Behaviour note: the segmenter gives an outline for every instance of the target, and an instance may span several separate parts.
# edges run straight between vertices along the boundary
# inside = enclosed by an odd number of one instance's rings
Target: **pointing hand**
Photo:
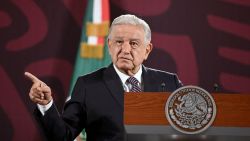
[[[31,88],[29,94],[29,98],[30,96],[31,101],[37,104],[43,105],[47,105],[52,99],[51,91],[50,87],[48,87],[45,83],[40,80],[35,76],[32,74],[28,72],[25,72],[24,74],[27,78],[33,82],[33,84]]]

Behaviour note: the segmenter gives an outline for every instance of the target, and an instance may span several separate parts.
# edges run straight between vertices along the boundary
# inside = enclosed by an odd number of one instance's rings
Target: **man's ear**
[[[109,39],[107,39],[107,42],[109,54],[110,54],[110,53],[111,49],[110,51],[111,45],[111,40]]]
[[[144,60],[146,60],[151,52],[153,48],[153,47],[152,43],[148,43],[150,44],[147,44],[146,49]]]
[[[107,39],[108,46],[110,49],[111,44],[111,40],[109,39]]]
[[[108,48],[109,54],[111,57],[111,45],[112,43],[110,39],[108,39],[107,43],[108,41]]]

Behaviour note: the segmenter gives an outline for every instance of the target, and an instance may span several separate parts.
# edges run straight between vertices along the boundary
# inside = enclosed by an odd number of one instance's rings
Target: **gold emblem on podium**
[[[165,111],[167,119],[171,126],[175,129],[183,133],[188,134],[196,134],[202,132],[208,128],[209,127],[210,127],[214,120],[216,115],[216,106],[213,97],[205,90],[199,87],[189,85],[191,86],[185,86],[178,89],[172,93],[168,99],[165,107]]]

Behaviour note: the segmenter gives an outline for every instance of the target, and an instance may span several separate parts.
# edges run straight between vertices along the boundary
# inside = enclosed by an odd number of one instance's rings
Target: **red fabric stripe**
[[[109,11],[110,13],[109,8],[109,0],[102,0],[102,20],[105,21],[109,21],[110,20],[110,16]]]
[[[105,42],[103,37],[98,37],[98,42],[97,40],[98,44],[103,44],[104,46],[104,42]]]

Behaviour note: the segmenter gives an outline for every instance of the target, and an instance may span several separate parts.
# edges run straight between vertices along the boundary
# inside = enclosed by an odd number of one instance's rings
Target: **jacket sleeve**
[[[78,78],[78,79],[73,90],[73,92],[69,101],[67,101],[64,107],[62,114],[60,114],[57,110],[55,103],[50,107],[48,111],[46,111],[44,116],[42,116],[40,112],[36,107],[35,111],[35,115],[37,120],[45,133],[46,136],[48,140],[55,141],[73,141],[76,137],[82,130],[85,126],[86,121],[86,115],[84,103],[85,99],[84,100],[85,96],[84,84],[82,79]]]

